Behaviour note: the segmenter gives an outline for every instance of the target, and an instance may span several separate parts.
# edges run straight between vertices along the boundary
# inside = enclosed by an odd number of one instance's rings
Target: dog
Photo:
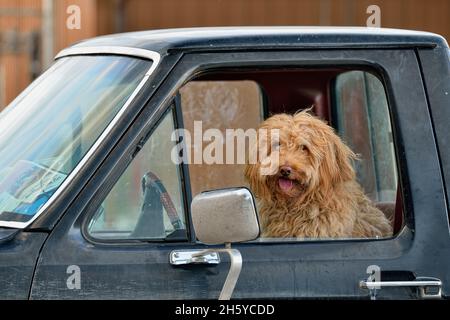
[[[330,126],[306,110],[293,115],[277,114],[262,122],[259,129],[279,129],[279,144],[275,146],[268,146],[268,154],[278,151],[278,167],[273,175],[261,175],[261,159],[253,163],[247,163],[244,174],[250,188],[258,202],[258,211],[263,237],[316,238],[371,238],[388,237],[392,235],[392,226],[383,213],[373,205],[357,181],[352,163],[358,156],[342,141]]]

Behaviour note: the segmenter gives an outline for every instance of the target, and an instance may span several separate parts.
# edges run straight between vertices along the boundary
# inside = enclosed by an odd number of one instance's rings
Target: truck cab
[[[203,259],[174,259],[176,253],[222,250],[220,241],[215,244],[200,241],[204,232],[193,220],[192,200],[208,191],[244,188],[243,163],[236,150],[211,151],[214,141],[236,142],[226,129],[247,131],[253,129],[273,113],[293,113],[307,108],[331,125],[360,158],[354,165],[358,180],[367,195],[391,222],[394,233],[393,237],[368,239],[310,239],[258,237],[254,224],[249,226],[254,236],[227,239],[242,257],[242,269],[231,297],[235,299],[289,298],[366,299],[445,299],[450,297],[450,237],[449,226],[450,154],[448,122],[450,118],[450,50],[444,38],[431,33],[391,29],[355,28],[248,27],[244,28],[201,28],[146,31],[105,36],[83,41],[61,51],[52,66],[0,113],[0,299],[218,299],[228,273],[230,258],[218,253]],[[238,210],[228,216],[211,220],[211,226],[221,220],[228,229]],[[224,191],[221,204],[232,195]]]

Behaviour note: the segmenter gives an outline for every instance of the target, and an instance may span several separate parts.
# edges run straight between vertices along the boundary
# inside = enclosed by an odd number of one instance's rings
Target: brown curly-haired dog
[[[294,115],[280,114],[272,116],[260,125],[260,129],[279,129],[279,146],[269,146],[269,155],[275,147],[279,152],[279,166],[274,175],[261,175],[259,163],[246,165],[245,176],[259,204],[259,212],[263,236],[268,237],[329,238],[351,238],[384,237],[392,235],[392,227],[384,214],[371,203],[356,180],[352,162],[357,156],[344,144],[331,127],[305,110]]]

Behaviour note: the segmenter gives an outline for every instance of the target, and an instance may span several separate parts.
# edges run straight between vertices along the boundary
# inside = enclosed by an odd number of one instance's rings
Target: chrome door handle
[[[170,264],[178,266],[179,265],[202,264],[212,265],[216,265],[220,263],[220,257],[218,253],[211,251],[204,254],[205,250],[175,250],[170,253]]]
[[[426,277],[418,277],[414,280],[410,281],[380,281],[362,280],[359,284],[360,288],[367,289],[371,291],[371,297],[375,297],[374,296],[375,291],[383,288],[392,287],[415,287],[419,288],[420,292],[421,298],[426,299],[438,299],[442,298],[442,281],[436,278]],[[435,288],[436,291],[430,293],[430,288]]]
[[[230,244],[227,244],[225,248],[198,250],[175,250],[170,253],[170,263],[173,265],[202,264],[220,264],[220,258],[219,254],[220,252],[229,254],[230,259],[230,267],[223,287],[218,300],[230,300],[241,271],[242,265],[242,257],[239,251],[240,250],[232,249]]]

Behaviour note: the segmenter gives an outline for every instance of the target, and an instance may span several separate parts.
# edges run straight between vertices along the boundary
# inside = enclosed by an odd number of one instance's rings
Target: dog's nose
[[[282,176],[287,177],[291,174],[292,170],[291,168],[287,166],[284,166],[280,168],[280,172]]]

